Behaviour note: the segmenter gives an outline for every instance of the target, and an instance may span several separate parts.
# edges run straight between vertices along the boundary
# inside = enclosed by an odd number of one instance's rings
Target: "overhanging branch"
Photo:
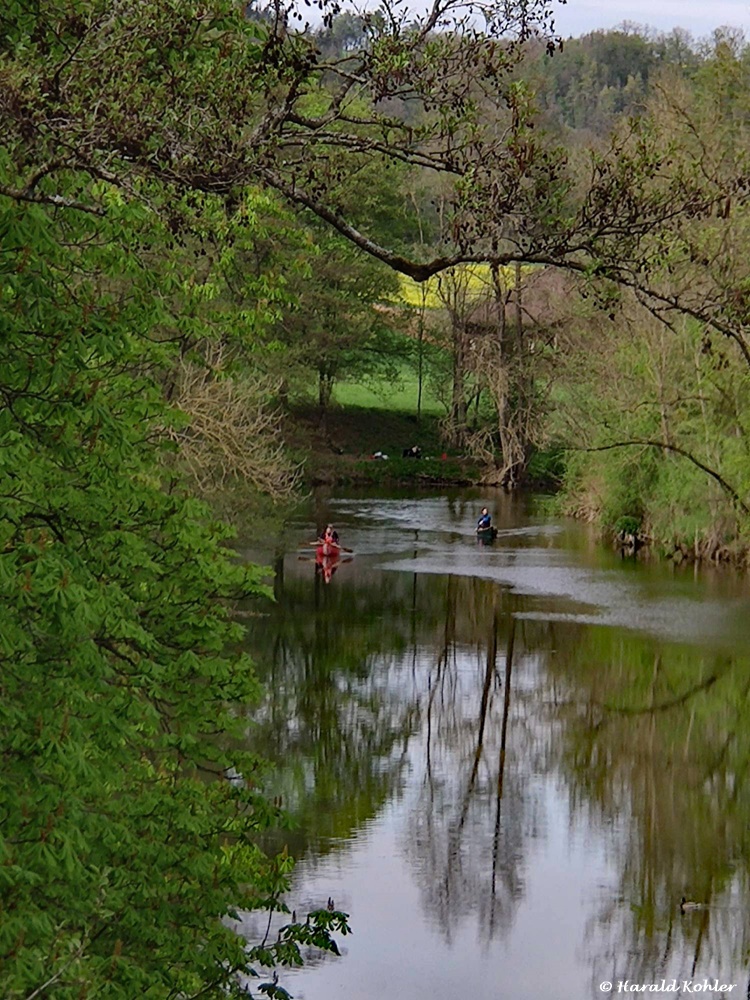
[[[520,248],[503,254],[477,253],[460,253],[449,256],[436,257],[432,261],[421,263],[404,257],[392,251],[365,235],[338,214],[321,203],[303,189],[289,182],[270,169],[262,168],[261,175],[264,180],[293,203],[307,208],[355,245],[370,255],[418,282],[423,282],[435,275],[459,264],[476,263],[486,263],[500,267],[512,263],[524,263],[560,267],[583,274],[589,269],[583,263],[559,258],[548,253],[527,253]]]
[[[671,451],[685,458],[698,468],[716,481],[732,500],[735,506],[745,515],[750,515],[750,509],[743,501],[736,490],[717,472],[706,465],[689,452],[681,447],[664,442],[647,439],[630,439],[625,441],[615,442],[605,445],[580,448],[570,447],[564,450],[573,451],[598,452],[634,446],[646,446]]]
[[[261,169],[261,175],[268,184],[295,204],[304,206],[365,252],[418,282],[423,282],[447,269],[463,264],[487,264],[495,268],[517,263],[542,265],[562,269],[582,276],[605,277],[621,286],[629,288],[664,308],[707,324],[723,335],[735,341],[750,369],[750,346],[739,331],[718,317],[700,309],[681,302],[675,297],[648,286],[626,271],[613,265],[592,269],[592,260],[581,260],[573,254],[591,254],[583,244],[558,252],[529,252],[520,247],[501,254],[489,252],[461,253],[433,258],[430,262],[417,262],[395,253],[367,236],[349,223],[340,215],[318,201],[315,197],[270,169]],[[659,310],[642,303],[656,316]]]
[[[106,214],[104,210],[97,206],[80,202],[57,194],[48,195],[40,194],[28,189],[18,189],[0,185],[0,196],[4,196],[16,201],[35,203],[76,210],[102,217]]]

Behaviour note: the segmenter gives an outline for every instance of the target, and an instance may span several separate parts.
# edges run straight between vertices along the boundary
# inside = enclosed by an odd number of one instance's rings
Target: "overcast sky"
[[[750,0],[653,0],[568,0],[566,6],[556,5],[556,31],[563,36],[578,35],[600,28],[611,28],[624,21],[629,21],[652,26],[660,30],[668,31],[675,27],[682,27],[691,31],[696,38],[708,35],[717,27],[727,25],[743,28],[750,40]]]

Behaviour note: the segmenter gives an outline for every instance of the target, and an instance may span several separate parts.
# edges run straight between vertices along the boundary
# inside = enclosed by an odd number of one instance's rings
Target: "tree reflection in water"
[[[426,908],[450,941],[457,925],[469,914],[476,914],[480,935],[487,938],[512,922],[513,909],[523,890],[522,874],[526,817],[532,813],[528,806],[526,785],[513,756],[510,768],[506,768],[508,733],[513,728],[513,738],[523,742],[523,725],[510,726],[512,662],[515,621],[502,607],[502,592],[479,582],[449,578],[446,588],[445,634],[435,665],[427,667],[425,719],[420,795],[407,823],[403,850],[415,868]],[[470,649],[470,637],[457,628],[457,610],[474,606],[473,620],[489,595],[491,605],[484,616],[488,631],[485,648]]]
[[[617,829],[619,896],[594,919],[588,946],[605,971],[645,982],[652,975],[710,976],[742,965],[750,953],[750,921],[747,907],[750,836],[750,733],[747,724],[750,707],[750,663],[746,657],[663,644],[635,636],[621,637],[609,629],[566,629],[554,636],[558,654],[549,667],[558,691],[556,713],[563,735],[558,759],[549,763],[567,778],[573,810],[586,810],[592,824]],[[709,905],[694,913],[681,915],[678,903],[685,893]]]
[[[748,862],[750,855],[750,712],[750,659],[748,655],[682,646],[611,627],[544,619],[547,611],[561,612],[561,602],[516,594],[489,579],[409,573],[384,571],[360,558],[326,587],[317,582],[309,565],[288,561],[276,578],[277,605],[250,643],[268,689],[267,702],[249,725],[249,739],[260,754],[281,763],[275,785],[296,825],[278,837],[309,864],[343,845],[394,803],[400,803],[399,848],[418,887],[423,913],[444,942],[451,943],[470,921],[484,950],[510,934],[533,874],[533,846],[545,840],[551,821],[577,826],[606,860],[611,880],[581,888],[588,915],[579,960],[587,966],[594,995],[599,981],[657,982],[663,977],[725,976],[743,968],[750,953]],[[544,789],[567,792],[568,818],[548,815]],[[709,908],[681,916],[678,903],[683,894],[707,902]],[[415,532],[415,555],[422,542]]]
[[[400,786],[408,740],[418,723],[418,705],[389,682],[393,672],[402,672],[403,653],[409,647],[408,622],[402,612],[404,587],[394,589],[387,578],[347,579],[346,586],[324,586],[308,563],[285,573],[283,592],[277,586],[276,603],[263,630],[255,634],[251,648],[269,696],[260,712],[254,714],[248,736],[260,754],[280,764],[274,785],[295,825],[280,836],[294,854],[329,850],[332,842],[346,838],[380,809]],[[379,612],[373,615],[373,600]]]

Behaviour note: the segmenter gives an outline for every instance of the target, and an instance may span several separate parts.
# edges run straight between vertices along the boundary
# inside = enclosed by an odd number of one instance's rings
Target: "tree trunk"
[[[334,381],[334,376],[327,370],[320,368],[318,373],[319,375],[319,391],[318,395],[319,409],[319,428],[324,432],[327,438],[328,432],[327,417],[331,399]]]
[[[326,411],[329,407],[331,399],[333,386],[334,382],[334,378],[332,374],[324,369],[319,369],[319,406],[322,411]]]
[[[421,423],[421,416],[423,385],[424,334],[424,323],[426,303],[426,285],[420,286],[421,300],[419,315],[418,334],[418,387],[416,420],[418,425]]]
[[[497,370],[487,380],[496,406],[498,434],[502,456],[500,462],[496,464],[497,475],[491,480],[512,490],[522,483],[531,452],[533,381],[529,374],[528,351],[523,323],[522,270],[518,265],[515,269],[515,281],[511,287],[505,288],[498,268],[491,269],[496,311],[497,333]],[[511,321],[508,321],[508,307],[512,297]]]
[[[464,324],[458,317],[454,317],[452,324],[453,356],[453,379],[451,417],[451,443],[456,447],[461,447],[465,441],[467,426],[467,413],[465,393],[465,333]]]

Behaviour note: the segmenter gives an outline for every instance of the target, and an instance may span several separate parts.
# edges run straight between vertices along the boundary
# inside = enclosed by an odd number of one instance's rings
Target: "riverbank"
[[[639,517],[625,515],[613,520],[595,505],[582,503],[577,496],[566,491],[564,485],[551,507],[556,513],[590,524],[597,530],[603,542],[611,545],[624,556],[645,560],[667,561],[677,566],[686,564],[715,567],[723,566],[739,571],[746,571],[750,566],[750,548],[737,523],[732,527],[708,523],[696,524],[692,538],[681,532],[673,525],[665,525],[663,519],[646,512]]]
[[[480,482],[482,471],[479,463],[448,449],[441,443],[438,417],[433,413],[423,415],[419,420],[411,413],[359,406],[338,406],[323,412],[315,405],[295,407],[287,413],[284,424],[284,439],[289,452],[300,465],[304,484],[311,487],[322,485],[414,484],[419,485],[472,485]],[[417,446],[423,458],[403,458],[404,451]]]
[[[406,486],[423,487],[476,485],[482,482],[487,471],[479,463],[455,451],[446,450],[440,439],[440,417],[434,412],[423,414],[419,422],[413,412],[354,405],[338,405],[322,413],[318,407],[311,404],[290,409],[284,421],[284,437],[288,451],[300,467],[302,484],[307,488],[322,486]],[[582,499],[580,492],[563,488],[553,506],[560,513],[598,526],[602,541],[630,556],[681,563],[722,564],[745,570],[750,564],[750,552],[744,540],[719,535],[714,531],[694,532],[692,539],[666,530],[660,521],[623,515],[617,506],[592,502],[591,493]],[[561,448],[532,456],[526,488],[536,492],[556,494],[565,478],[565,462]],[[421,448],[422,459],[404,458],[402,452],[415,446]]]

